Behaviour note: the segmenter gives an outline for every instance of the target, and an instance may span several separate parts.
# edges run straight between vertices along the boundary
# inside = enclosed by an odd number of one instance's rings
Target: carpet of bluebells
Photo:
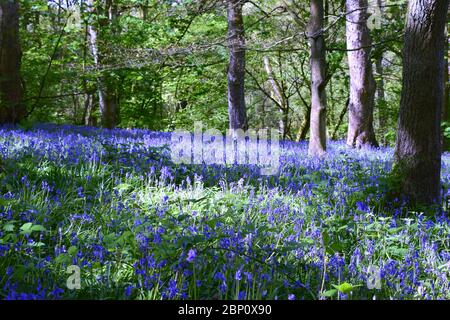
[[[306,143],[282,142],[280,173],[274,176],[261,176],[257,166],[177,165],[170,161],[170,134],[143,130],[107,130],[79,127],[41,125],[29,130],[7,127],[0,128],[0,299],[340,299],[450,299],[450,227],[446,206],[436,215],[428,216],[420,212],[409,212],[400,199],[386,198],[387,177],[392,165],[393,152],[390,148],[364,151],[350,150],[341,142],[330,142],[328,155],[322,160],[308,157]],[[71,289],[67,287],[70,265],[80,266],[81,289]],[[443,161],[442,178],[444,199],[450,186],[450,155],[445,154]]]

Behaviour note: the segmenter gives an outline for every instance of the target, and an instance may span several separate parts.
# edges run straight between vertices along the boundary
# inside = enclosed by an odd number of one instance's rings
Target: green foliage
[[[443,122],[441,126],[443,130],[443,134],[445,138],[449,139],[450,137],[450,122],[445,122],[447,121]]]
[[[207,8],[194,1],[185,1],[175,4],[153,0],[122,0],[116,3],[117,14],[111,22],[104,12],[104,2],[97,2],[94,13],[89,13],[86,5],[72,4],[65,10],[58,10],[56,6],[41,0],[22,0],[21,39],[23,52],[22,71],[26,103],[32,111],[29,122],[45,122],[85,124],[89,116],[99,125],[98,78],[115,93],[120,109],[120,126],[146,128],[163,131],[184,128],[191,130],[195,121],[201,121],[207,126],[224,131],[228,128],[227,101],[227,63],[229,58],[226,41],[227,21],[225,6],[218,4]],[[268,57],[276,80],[280,85],[289,105],[287,138],[296,139],[310,103],[309,48],[307,39],[300,36],[309,18],[308,6],[303,3],[288,6],[286,12],[277,8],[277,0],[258,2],[258,8],[250,3],[243,8],[248,49],[246,53],[246,99],[250,125],[254,127],[278,127],[281,118],[262,59]],[[383,28],[372,30],[373,42],[377,43],[373,52],[374,59],[381,54],[385,55],[384,66],[385,99],[377,102],[375,110],[375,128],[380,141],[387,146],[394,143],[400,92],[401,41],[396,39],[403,27],[404,6],[389,6],[385,12]],[[329,19],[339,11],[339,4],[329,4],[327,47],[338,49],[327,52],[327,73],[330,78],[327,86],[328,106],[328,125],[330,133],[336,132],[336,139],[345,138],[347,129],[347,115],[340,122],[340,116],[348,97],[348,72],[345,60],[345,30],[345,19]],[[98,28],[98,47],[101,59],[99,69],[95,67],[88,29],[89,25]],[[383,128],[376,119],[385,119]]]

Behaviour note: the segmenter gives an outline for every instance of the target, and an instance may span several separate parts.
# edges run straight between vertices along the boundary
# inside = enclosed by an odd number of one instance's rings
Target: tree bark
[[[112,84],[109,76],[99,70],[98,70],[101,74],[97,79],[99,102],[102,126],[109,129],[113,129],[118,123],[118,104],[115,90]],[[99,44],[98,37],[99,37],[98,30],[94,23],[90,23],[88,29],[91,51],[96,68],[99,69],[108,62],[104,48]],[[113,17],[111,13],[115,12],[110,7],[112,3],[106,1],[104,9],[106,17],[101,18],[100,26],[107,27]],[[94,7],[94,0],[88,0],[89,11],[99,15],[98,9]]]
[[[335,127],[331,138],[332,140],[336,140],[337,138],[337,134],[340,127],[344,121],[345,114],[347,113],[349,104],[349,99],[348,97],[347,101],[339,116],[338,122]]]
[[[385,89],[384,78],[384,74],[383,59],[384,55],[383,48],[380,48],[376,56],[376,60],[375,64],[376,68],[376,72],[378,79],[376,82],[376,97],[378,108],[378,121],[380,136],[380,143],[384,146],[386,146],[386,140],[384,136],[387,128],[387,123],[385,114],[383,109],[387,108],[386,107]],[[381,15],[385,14],[384,13],[384,0],[378,0],[377,3]]]
[[[304,112],[304,117],[301,123],[298,133],[297,137],[297,141],[301,141],[305,140],[308,132],[310,128],[310,118],[311,108],[310,106],[306,106]]]
[[[268,80],[271,86],[274,98],[277,103],[279,107],[280,118],[279,125],[280,134],[282,135],[283,139],[286,139],[288,123],[287,125],[288,118],[287,120],[287,100],[284,94],[281,86],[275,77],[268,57],[264,56],[263,60],[266,73],[268,77]]]
[[[228,100],[229,122],[230,129],[240,129],[247,130],[247,120],[245,100],[245,42],[244,27],[242,9],[244,2],[243,0],[227,0],[228,26],[228,42],[230,57],[228,69]]]
[[[323,0],[311,0],[310,6],[311,12],[309,31],[309,35],[311,50],[311,105],[310,130],[309,155],[314,156],[322,156],[326,151],[326,112],[327,106],[325,86],[326,88],[326,58],[325,45],[323,33],[324,11]]]
[[[349,123],[348,128],[347,144],[352,147],[361,148],[361,147],[370,146],[374,147],[378,146],[373,127],[373,113],[376,84],[373,75],[371,59],[370,55],[371,49],[371,42],[370,33],[367,24],[367,15],[368,0],[346,0],[346,10],[348,14],[346,18],[346,32],[350,81]]]
[[[19,35],[19,0],[10,1],[0,0],[0,123],[16,123],[25,117],[27,112],[23,99],[23,90],[20,75],[21,60],[22,54]]]
[[[379,78],[377,82],[376,89],[376,97],[378,105],[378,119],[380,134],[380,143],[385,146],[386,142],[384,136],[386,128],[386,119],[383,110],[386,106],[385,99],[384,78],[384,69],[382,64],[383,62],[383,53],[379,53],[381,54],[376,58],[376,73]]]
[[[311,106],[305,99],[301,93],[301,91],[298,85],[295,85],[295,89],[304,107],[304,115],[299,127],[296,138],[297,141],[301,141],[306,140],[306,138],[307,134],[310,129]]]
[[[449,0],[413,0],[409,2],[405,35],[405,43],[403,53],[403,82],[395,156],[394,174],[398,175],[402,194],[409,199],[411,204],[431,205],[440,203],[441,194],[440,185],[441,152],[440,133],[441,114],[444,95],[444,32]]]
[[[449,48],[450,40],[449,35],[448,24],[445,33],[445,49],[446,55],[444,61],[445,65],[444,66],[444,87],[445,85],[444,93],[445,91],[444,97],[442,114],[443,118],[442,120],[450,124],[450,84],[449,79],[450,74],[449,55]],[[449,151],[450,145],[450,139],[443,134],[442,141],[443,151]],[[449,9],[447,16],[450,16],[450,11]]]

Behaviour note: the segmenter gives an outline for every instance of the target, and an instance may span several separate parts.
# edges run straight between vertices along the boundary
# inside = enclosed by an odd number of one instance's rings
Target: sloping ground
[[[407,299],[450,299],[450,223],[444,212],[432,218],[416,212],[407,212],[401,200],[386,192],[392,156],[392,149],[350,151],[340,142],[331,142],[327,159],[319,160],[307,157],[307,144],[287,142],[282,143],[279,174],[272,176],[261,176],[258,166],[176,165],[170,161],[170,134],[140,130],[102,130],[89,128],[43,125],[30,131],[8,128],[0,129],[0,296],[5,299],[79,298],[112,299],[275,299]],[[73,264],[80,267],[81,288],[72,290],[66,286],[75,283],[66,269]],[[442,176],[445,197],[450,184],[449,155],[444,155]]]

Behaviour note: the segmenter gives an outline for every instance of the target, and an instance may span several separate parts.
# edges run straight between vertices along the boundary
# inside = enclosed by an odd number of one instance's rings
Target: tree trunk
[[[297,141],[301,141],[305,140],[308,132],[310,128],[310,120],[311,108],[310,106],[306,106],[304,112],[304,117],[301,123],[298,133],[297,137]]]
[[[340,127],[344,121],[345,114],[347,113],[349,104],[349,98],[348,98],[343,109],[342,110],[339,116],[338,122],[335,127],[331,138],[332,140],[336,140],[337,138],[337,134],[339,130]]]
[[[323,0],[311,0],[311,12],[309,36],[311,49],[311,106],[310,131],[309,154],[312,156],[322,156],[326,151],[326,110],[327,106],[325,86],[326,86],[326,58],[325,45],[323,33],[324,9],[323,4]]]
[[[403,54],[403,82],[395,156],[394,173],[399,177],[402,194],[407,197],[412,204],[421,204],[428,205],[440,203],[440,178],[441,158],[440,125],[444,93],[444,32],[449,0],[413,0],[409,2]]]
[[[118,106],[116,94],[113,86],[112,86],[110,77],[103,73],[97,79],[99,102],[102,126],[109,129],[113,129],[117,125],[118,119]],[[102,47],[98,43],[98,33],[97,28],[94,23],[89,23],[88,29],[91,51],[96,68],[100,68],[107,63],[106,53],[101,51]],[[101,26],[106,28],[111,19],[111,15],[107,12],[112,12],[105,3],[105,9],[107,17],[102,18]],[[88,0],[88,5],[90,8],[91,12],[99,13],[94,6],[94,0]]]
[[[376,58],[376,71],[378,79],[376,87],[376,96],[378,107],[378,118],[380,134],[380,142],[382,145],[386,145],[386,140],[385,142],[384,134],[386,131],[386,119],[383,110],[386,106],[385,100],[384,79],[384,69],[382,64],[383,60],[383,53],[379,53],[381,54]]]
[[[370,55],[371,49],[371,42],[370,33],[367,24],[367,15],[368,0],[346,0],[346,10],[348,14],[346,18],[346,32],[350,81],[349,123],[348,128],[347,144],[352,147],[362,148],[360,147],[370,146],[374,147],[378,146],[375,136],[373,126],[373,117],[374,101],[376,85],[374,80]]]
[[[376,96],[378,108],[378,120],[380,136],[380,143],[384,146],[386,146],[386,140],[384,134],[386,133],[387,125],[386,117],[383,109],[387,108],[386,104],[385,93],[384,76],[383,59],[384,55],[383,48],[380,48],[376,56],[376,60],[375,64],[376,68],[376,72],[378,79],[376,83]],[[384,13],[384,1],[378,0],[377,3],[381,15],[385,14]]]
[[[245,42],[242,9],[244,1],[242,0],[227,0],[228,24],[228,46],[229,44],[230,57],[228,69],[228,99],[229,121],[230,129],[247,129],[247,117],[246,112],[244,84],[245,82]]]
[[[444,87],[445,85],[444,93],[445,91],[444,97],[442,114],[444,122],[450,123],[450,101],[449,97],[450,93],[450,83],[449,77],[450,73],[449,56],[449,48],[450,40],[449,35],[448,24],[445,33],[445,48],[446,56],[444,62],[445,63],[444,70]],[[450,138],[443,135],[442,139],[443,151],[449,151],[450,145]],[[450,13],[449,9],[448,16]]]
[[[23,90],[20,75],[21,60],[22,54],[19,35],[19,0],[9,1],[0,0],[0,5],[0,123],[15,123],[26,117],[26,108],[23,102]]]
[[[283,140],[286,139],[288,123],[287,125],[288,118],[287,107],[287,100],[279,83],[275,77],[268,57],[264,56],[263,60],[266,73],[268,77],[268,80],[271,86],[274,99],[278,102],[280,116],[279,127],[280,133],[282,136]]]

